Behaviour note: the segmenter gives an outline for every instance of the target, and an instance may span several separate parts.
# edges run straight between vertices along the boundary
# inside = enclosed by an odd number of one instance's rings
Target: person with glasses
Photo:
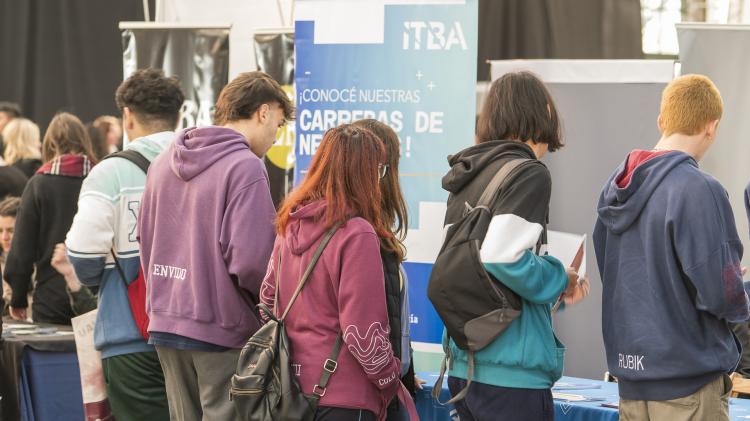
[[[393,397],[401,390],[401,364],[393,349],[381,253],[384,238],[392,245],[397,245],[390,227],[394,215],[386,215],[382,208],[382,179],[387,171],[387,155],[383,143],[369,130],[351,125],[343,125],[326,132],[303,182],[284,202],[278,213],[277,238],[261,291],[261,302],[281,315],[290,300],[305,269],[326,233],[333,227],[339,227],[323,252],[308,281],[285,320],[286,331],[290,342],[292,366],[296,372],[303,393],[317,393],[321,398],[315,420],[323,421],[350,420],[382,420]],[[333,354],[337,354],[335,372],[324,391],[316,387],[326,360]],[[331,347],[336,343],[342,345],[338,353]],[[413,404],[408,394],[401,393],[402,398]]]
[[[386,124],[373,119],[358,120],[353,125],[371,130],[383,143],[386,153],[385,163],[378,165],[378,174],[380,178],[381,198],[381,212],[386,224],[391,230],[392,235],[381,238],[381,256],[385,278],[388,314],[391,332],[389,338],[395,354],[401,361],[401,379],[408,391],[414,395],[419,384],[414,372],[410,335],[408,288],[408,282],[405,271],[401,265],[407,255],[403,243],[408,227],[408,211],[399,180],[400,141],[394,130]],[[395,398],[388,408],[388,421],[395,421],[406,419],[404,409]]]

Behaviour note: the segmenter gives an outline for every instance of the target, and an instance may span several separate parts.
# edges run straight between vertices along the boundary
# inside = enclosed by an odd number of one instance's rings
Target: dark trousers
[[[454,405],[461,421],[554,421],[554,407],[551,389],[531,389],[511,388],[488,385],[482,383],[472,382],[465,398]],[[466,380],[449,377],[448,384],[451,394],[455,397],[466,385]]]
[[[377,416],[368,410],[354,409],[350,409],[319,406],[316,412],[315,421],[375,421]]]
[[[106,358],[102,360],[103,369],[109,402],[115,417],[118,421],[140,421],[144,420],[165,421],[170,419],[163,372],[156,352],[142,352]]]
[[[750,323],[746,322],[736,323],[737,324],[732,323],[730,326],[742,346],[742,354],[736,371],[746,378],[750,376]]]

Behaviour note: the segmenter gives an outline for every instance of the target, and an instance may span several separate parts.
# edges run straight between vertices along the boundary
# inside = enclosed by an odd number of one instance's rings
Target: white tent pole
[[[143,0],[144,20],[145,21],[150,21],[150,12],[149,7],[148,0]]]

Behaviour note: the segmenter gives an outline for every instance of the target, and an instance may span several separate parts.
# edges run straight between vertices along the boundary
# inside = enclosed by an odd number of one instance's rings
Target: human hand
[[[579,283],[579,278],[578,271],[572,267],[569,267],[565,270],[568,277],[568,283],[566,288],[563,293],[563,295],[572,294]]]
[[[51,266],[66,278],[74,274],[74,269],[67,255],[67,251],[66,246],[62,243],[58,243],[55,247],[51,261]]]
[[[415,374],[415,386],[417,390],[421,390],[423,389],[423,385],[427,383],[426,381],[421,379]]]
[[[27,309],[25,308],[20,308],[12,307],[13,306],[9,307],[9,312],[12,319],[21,321],[25,321],[27,318]]]
[[[12,295],[12,289],[9,284],[5,281],[3,279],[2,283],[3,295],[2,293],[3,300],[7,303],[9,303],[11,299]]]
[[[590,289],[590,285],[589,280],[586,275],[579,284],[578,282],[576,286],[571,292],[566,291],[563,295],[562,298],[566,306],[569,306],[577,303],[581,301],[589,295]]]

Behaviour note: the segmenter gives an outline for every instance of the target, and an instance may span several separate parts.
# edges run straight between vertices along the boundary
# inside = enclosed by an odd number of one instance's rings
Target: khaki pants
[[[728,401],[732,386],[732,382],[728,375],[723,375],[689,396],[665,401],[639,401],[620,399],[619,412],[621,421],[729,421],[728,406]]]
[[[170,415],[170,419],[174,421],[234,421],[240,419],[233,404],[229,398],[229,393],[231,378],[235,372],[240,352],[239,348],[221,352],[206,352],[181,350],[157,345],[156,348],[164,373]]]

